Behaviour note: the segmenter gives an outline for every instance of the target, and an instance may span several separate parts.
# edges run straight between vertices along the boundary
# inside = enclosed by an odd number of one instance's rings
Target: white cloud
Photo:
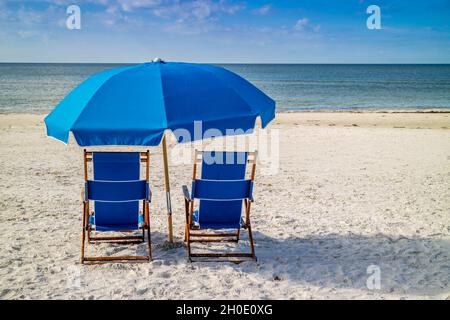
[[[113,0],[29,0],[27,1],[23,1],[24,3],[27,2],[37,2],[46,3],[51,5],[62,6],[77,5],[81,6],[82,4],[86,3],[102,5],[108,5],[108,3],[115,1]]]
[[[244,6],[239,4],[231,4],[224,0],[217,1],[209,0],[181,1],[173,0],[167,0],[157,6],[153,7],[152,11],[155,16],[166,18],[191,19],[205,20],[221,14],[233,15],[244,8]]]
[[[230,0],[75,0],[81,8],[82,18],[85,26],[98,25],[119,30],[126,29],[147,28],[151,25],[163,31],[184,34],[193,34],[206,33],[219,27],[220,17],[233,15],[245,8],[243,0],[234,1]],[[0,0],[0,26],[6,26],[7,31],[11,29],[16,36],[23,38],[33,36],[28,30],[38,30],[42,33],[51,32],[53,28],[65,28],[66,6],[73,4],[73,0],[30,0],[30,2],[43,2],[47,4],[46,8],[37,9],[33,6],[26,4],[22,5],[18,10],[13,11],[9,8],[8,1]],[[94,4],[101,7],[94,10],[83,10],[83,5]]]
[[[217,1],[207,0],[185,1],[176,1],[172,0],[165,3],[165,5],[158,6],[152,10],[152,14],[160,18],[163,18],[171,21],[164,26],[164,30],[177,33],[186,34],[194,34],[207,32],[213,28],[216,21],[219,20],[220,15],[233,15],[244,8],[244,6],[240,4],[232,4],[224,0]]]
[[[256,15],[266,15],[271,11],[272,7],[272,5],[271,4],[267,4],[263,6],[252,10],[252,13]]]
[[[147,10],[154,15],[158,17],[184,19],[188,18],[204,20],[215,15],[224,14],[232,15],[243,9],[243,5],[230,3],[228,0],[195,0],[191,1],[183,0],[111,0],[86,0],[89,1],[105,1],[104,5],[111,7],[119,8],[123,11],[128,13],[140,10]]]
[[[294,26],[294,29],[298,31],[300,31],[304,29],[309,23],[309,19],[307,18],[302,18],[298,20]]]
[[[128,12],[129,12],[133,11],[137,9],[149,9],[154,8],[162,4],[167,1],[159,0],[117,0],[118,5],[119,4],[123,11]]]
[[[20,30],[16,32],[18,34],[20,38],[24,39],[33,37],[38,36],[41,34],[37,31],[33,30]]]
[[[35,10],[27,9],[23,7],[21,7],[17,12],[17,17],[22,24],[27,25],[32,25],[41,23],[43,19],[43,15],[46,13]]]
[[[212,25],[208,23],[202,22],[193,23],[185,22],[181,20],[177,20],[177,21],[165,24],[162,29],[167,32],[176,33],[182,35],[192,35],[206,33],[212,29]]]

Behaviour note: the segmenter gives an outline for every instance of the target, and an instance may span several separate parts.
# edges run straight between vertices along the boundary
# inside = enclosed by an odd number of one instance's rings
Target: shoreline
[[[276,112],[278,114],[293,113],[420,113],[418,114],[427,113],[450,113],[450,107],[446,108],[427,108],[423,109],[415,108],[402,108],[404,109],[388,108],[385,109],[381,108],[358,108],[336,109],[331,108],[311,109],[300,109],[296,110],[282,109],[277,109]],[[9,115],[18,115],[22,114],[31,115],[39,115],[44,116],[51,112],[51,109],[47,112],[38,111],[14,112],[6,112],[0,111],[0,116]]]
[[[330,113],[420,113],[418,114],[425,113],[450,113],[450,108],[440,108],[418,109],[393,109],[367,108],[361,109],[356,108],[352,109],[328,109],[296,110],[280,110],[279,113],[323,113],[321,112]]]
[[[276,128],[282,126],[290,126],[306,127],[310,126],[329,127],[351,127],[408,129],[439,129],[446,130],[450,129],[450,109],[445,111],[439,111],[433,110],[412,112],[410,111],[390,110],[376,111],[352,112],[346,111],[339,112],[321,111],[312,111],[278,112],[268,128]],[[2,129],[14,126],[43,126],[43,120],[46,114],[40,113],[6,113],[0,115],[0,127]]]

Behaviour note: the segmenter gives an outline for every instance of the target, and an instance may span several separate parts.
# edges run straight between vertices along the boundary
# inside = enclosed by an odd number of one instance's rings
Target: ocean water
[[[450,65],[351,65],[279,64],[234,64],[222,66],[246,78],[277,101],[277,111],[323,109],[401,109],[450,108]],[[117,64],[0,64],[0,113],[23,112],[41,113],[50,111],[55,105],[79,83],[94,73],[121,66]]]

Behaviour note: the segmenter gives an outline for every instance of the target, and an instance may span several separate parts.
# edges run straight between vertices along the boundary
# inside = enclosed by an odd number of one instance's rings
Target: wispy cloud
[[[271,11],[272,7],[272,5],[271,4],[267,4],[253,10],[252,11],[253,14],[258,15],[266,15]]]
[[[307,18],[302,18],[298,20],[294,26],[294,30],[299,31],[301,31],[305,29],[305,28],[309,23],[309,19]]]
[[[209,0],[183,1],[167,0],[155,5],[150,12],[159,17],[174,18],[186,20],[190,19],[197,20],[205,20],[215,18],[220,14],[233,15],[244,8],[244,5],[231,3],[224,0],[217,1]],[[151,0],[155,2],[159,0]]]
[[[135,11],[133,10],[140,9],[150,9],[155,8],[165,3],[167,1],[159,0],[117,0],[117,3],[123,11],[128,12]]]
[[[94,20],[100,25],[116,29],[128,29],[139,25],[143,26],[151,24],[160,19],[160,30],[167,32],[183,34],[195,34],[208,32],[214,28],[222,16],[231,16],[244,9],[245,3],[231,0],[78,0],[77,2],[85,16]],[[58,5],[63,7],[72,3],[74,1],[60,0],[43,0],[54,5]],[[91,11],[84,11],[84,7],[94,4],[104,8]]]
[[[108,25],[116,27],[120,23],[136,24],[136,20],[145,20],[149,21],[156,19],[162,19],[161,28],[163,31],[184,34],[195,34],[207,32],[213,28],[215,23],[224,15],[233,15],[245,8],[245,4],[233,2],[226,0],[197,0],[191,1],[169,0],[85,0],[88,1],[94,1],[105,6],[106,10],[97,14],[103,25]]]
[[[164,31],[186,34],[202,33],[212,29],[214,25],[219,19],[221,15],[233,15],[245,8],[245,5],[230,3],[224,0],[219,1],[205,0],[198,0],[196,1],[171,1],[159,6],[154,7],[151,11],[154,16],[165,19],[168,21],[164,26]]]
[[[20,22],[24,25],[29,25],[40,24],[43,20],[46,13],[40,11],[28,9],[22,6],[17,12],[17,17]]]
[[[313,25],[310,20],[309,18],[302,18],[298,20],[297,21],[293,27],[294,30],[299,32],[300,31],[310,31],[319,32],[321,29],[321,25],[319,24]]]
[[[43,9],[36,9],[23,4],[22,4],[15,10],[8,7],[6,2],[0,2],[0,29],[10,35],[15,35],[20,39],[28,39],[35,38],[47,41],[49,37],[48,34],[53,28],[57,28],[59,24],[58,13],[57,7],[52,4]],[[65,11],[61,11],[60,14],[65,14]]]
[[[228,15],[232,15],[245,8],[245,4],[230,0],[79,0],[75,1],[69,0],[30,0],[30,3],[36,3],[40,2],[58,6],[67,6],[73,4],[79,5],[82,9],[86,5],[97,5],[105,7],[103,11],[109,14],[116,14],[119,12],[126,14],[150,14],[157,17],[185,19],[189,18],[202,20],[218,16],[222,14]],[[6,3],[12,1],[5,0]]]
[[[205,19],[215,15],[226,14],[232,15],[244,8],[244,5],[230,2],[226,0],[195,0],[191,1],[169,0],[85,0],[88,1],[96,1],[97,3],[129,13],[134,12],[140,12],[144,11],[152,14],[158,17],[191,17],[199,19]]]

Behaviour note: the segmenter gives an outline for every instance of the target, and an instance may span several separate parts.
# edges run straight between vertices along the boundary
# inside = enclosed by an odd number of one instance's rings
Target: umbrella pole
[[[165,133],[162,142],[163,153],[164,169],[165,184],[166,194],[167,209],[168,219],[168,232],[169,242],[173,244],[173,237],[172,216],[171,200],[170,193],[169,172],[168,167],[167,146]]]

